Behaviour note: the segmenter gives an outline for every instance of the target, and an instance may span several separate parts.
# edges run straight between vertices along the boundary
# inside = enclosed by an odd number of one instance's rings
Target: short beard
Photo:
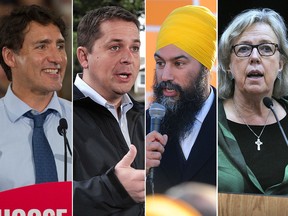
[[[195,121],[195,117],[199,112],[207,98],[205,91],[207,87],[207,72],[203,70],[199,74],[194,84],[191,79],[191,85],[186,89],[182,89],[182,87],[169,81],[164,81],[158,84],[154,84],[154,89],[155,101],[165,106],[166,108],[166,113],[162,121],[160,130],[162,134],[167,134],[169,138],[169,142],[179,142],[187,137],[191,131],[193,125]],[[176,90],[180,94],[179,98],[175,98],[167,97],[163,95],[163,88],[166,87]]]

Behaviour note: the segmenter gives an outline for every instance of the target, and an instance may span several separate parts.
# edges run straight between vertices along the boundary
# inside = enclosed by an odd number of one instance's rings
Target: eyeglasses
[[[274,55],[274,54],[278,48],[278,44],[272,43],[264,43],[256,45],[244,44],[237,44],[233,46],[232,47],[233,50],[237,57],[249,57],[251,54],[254,48],[257,48],[258,53],[262,56],[270,56]]]

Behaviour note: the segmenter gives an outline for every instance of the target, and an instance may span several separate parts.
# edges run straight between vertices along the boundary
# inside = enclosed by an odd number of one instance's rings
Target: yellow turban
[[[214,63],[216,55],[216,19],[210,10],[205,7],[201,6],[188,5],[176,9],[170,13],[163,23],[157,38],[156,51],[168,45],[172,44],[176,46],[184,51],[197,60],[210,70]]]

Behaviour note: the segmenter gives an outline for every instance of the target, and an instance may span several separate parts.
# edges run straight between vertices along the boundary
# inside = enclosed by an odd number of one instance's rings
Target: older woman
[[[273,107],[283,127],[286,134],[288,134],[288,101],[284,100],[283,96],[288,95],[288,67],[287,60],[288,55],[285,24],[281,16],[273,10],[267,9],[252,9],[243,12],[234,18],[221,37],[219,44],[219,113],[218,124],[219,128],[218,175],[219,192],[274,194],[288,194],[288,148],[272,112],[263,103],[263,97],[272,97]]]

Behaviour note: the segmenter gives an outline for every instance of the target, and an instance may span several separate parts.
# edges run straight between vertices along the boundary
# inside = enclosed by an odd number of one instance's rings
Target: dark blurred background
[[[280,14],[284,19],[287,27],[288,21],[288,2],[284,0],[241,0],[237,1],[225,0],[218,0],[218,33],[219,39],[225,28],[235,15],[239,14],[242,11],[247,9],[256,8],[269,8],[274,10]]]

